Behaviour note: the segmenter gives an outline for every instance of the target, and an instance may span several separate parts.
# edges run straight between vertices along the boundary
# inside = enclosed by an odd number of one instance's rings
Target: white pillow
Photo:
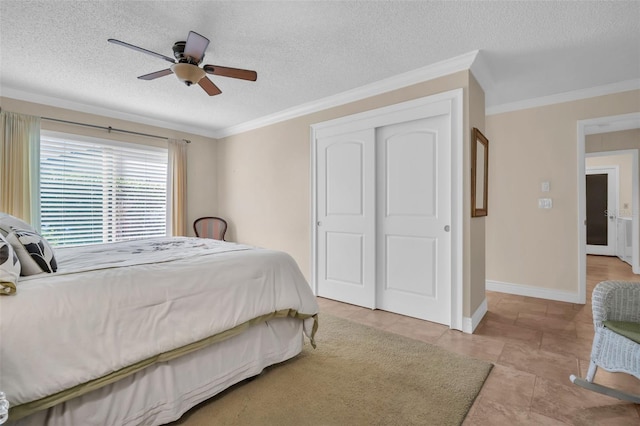
[[[4,237],[0,233],[0,295],[10,295],[16,293],[16,286],[21,270],[21,266],[17,256],[11,244],[6,241]]]
[[[11,227],[12,231],[6,236],[6,240],[13,246],[21,265],[21,275],[25,276],[37,274],[45,272],[50,273],[57,271],[57,263],[52,249],[44,237],[34,231],[26,229],[18,229]]]

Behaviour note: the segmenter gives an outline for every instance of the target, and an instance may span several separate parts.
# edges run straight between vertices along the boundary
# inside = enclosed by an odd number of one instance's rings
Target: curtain
[[[187,144],[184,140],[168,139],[168,159],[167,182],[167,236],[182,236],[186,235],[186,199],[187,183],[186,174],[187,152]]]
[[[0,211],[13,215],[30,223],[36,230],[40,230],[39,162],[40,158],[40,117],[1,111],[0,148]]]

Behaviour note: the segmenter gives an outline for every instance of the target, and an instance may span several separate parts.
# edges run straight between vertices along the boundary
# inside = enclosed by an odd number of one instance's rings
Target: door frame
[[[577,303],[586,303],[586,196],[585,169],[585,148],[587,135],[603,133],[640,128],[640,112],[611,116],[602,117],[577,121],[577,169],[578,191],[578,219],[577,223],[579,240],[578,245],[578,276],[579,282]],[[633,201],[633,212],[632,216],[636,219],[636,213],[640,213],[638,202],[638,150],[631,150],[635,151],[633,163]],[[632,269],[634,274],[640,274],[640,262],[638,250],[635,246],[640,244],[635,244],[632,254]],[[640,226],[638,226],[638,220],[634,220],[632,224],[632,232],[635,240],[640,242]]]
[[[323,129],[354,122],[370,123],[374,128],[388,123],[389,117],[398,117],[397,123],[410,110],[422,108],[428,108],[433,104],[448,101],[451,120],[451,236],[451,291],[450,328],[463,331],[463,257],[464,239],[463,218],[464,203],[463,196],[463,143],[464,139],[463,122],[463,88],[445,92],[368,111],[310,125],[310,152],[311,214],[311,286],[314,294],[318,295],[317,234],[317,207],[316,203],[317,195],[317,172],[316,143],[317,133]]]
[[[610,204],[614,205],[615,210],[618,210],[619,204],[619,190],[620,186],[619,179],[619,168],[616,164],[611,166],[603,166],[585,167],[585,176],[589,174],[607,174],[607,192],[609,189],[609,177],[612,177],[614,189],[614,199],[612,204],[611,199],[607,199],[607,210]],[[605,255],[612,256],[616,256],[617,240],[617,219],[613,228],[608,222],[607,229],[607,239],[608,243],[605,250],[599,250],[595,247],[591,247],[592,252],[587,254]],[[592,154],[586,154],[585,158],[590,158],[602,156],[600,153],[594,153]],[[610,240],[612,233],[615,240],[613,243]],[[600,253],[594,253],[594,249]],[[588,244],[585,245],[585,251],[587,248]],[[585,187],[585,197],[586,195],[586,185]],[[607,216],[611,216],[610,215],[607,211]],[[609,245],[613,244],[613,248]],[[616,220],[618,215],[616,213]]]

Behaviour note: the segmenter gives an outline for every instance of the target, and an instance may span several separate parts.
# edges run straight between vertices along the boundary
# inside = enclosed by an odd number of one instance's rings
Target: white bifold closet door
[[[370,308],[378,308],[449,325],[451,318],[451,117],[448,107],[446,113],[438,112],[428,117],[324,137],[316,138],[316,163],[317,271],[318,295]]]

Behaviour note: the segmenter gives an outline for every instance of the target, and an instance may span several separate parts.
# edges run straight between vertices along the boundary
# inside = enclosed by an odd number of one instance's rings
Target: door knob
[[[450,226],[448,225],[447,224],[444,228],[445,232],[449,232],[450,230]]]

